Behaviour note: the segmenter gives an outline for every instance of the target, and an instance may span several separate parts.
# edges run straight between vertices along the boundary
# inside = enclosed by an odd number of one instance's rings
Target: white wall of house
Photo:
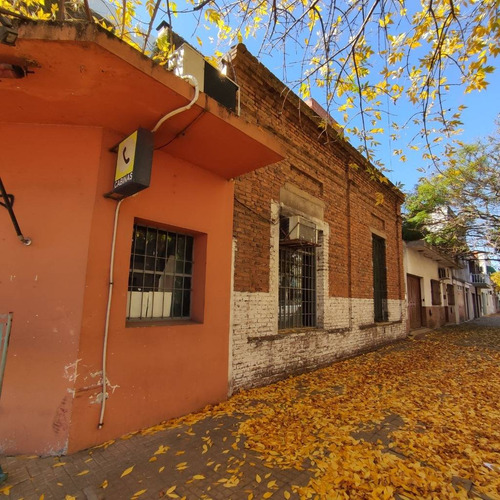
[[[406,273],[417,276],[421,278],[422,306],[427,307],[432,306],[431,284],[431,280],[439,280],[438,263],[426,257],[420,252],[405,245],[406,250],[405,254],[406,260]]]

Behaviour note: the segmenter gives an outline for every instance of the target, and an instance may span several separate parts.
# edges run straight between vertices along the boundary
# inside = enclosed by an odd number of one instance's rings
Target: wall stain
[[[71,397],[68,393],[62,400],[55,414],[54,419],[52,424],[52,428],[56,435],[67,431],[69,427],[70,408],[72,396]]]

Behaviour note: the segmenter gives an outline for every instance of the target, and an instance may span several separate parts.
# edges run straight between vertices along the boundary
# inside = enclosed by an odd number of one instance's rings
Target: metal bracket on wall
[[[25,237],[22,233],[20,227],[18,223],[13,209],[14,199],[14,195],[7,193],[1,178],[0,179],[0,197],[4,202],[0,201],[0,205],[4,206],[8,211],[13,224],[17,235],[20,241],[26,246],[31,245],[32,242],[30,238]]]

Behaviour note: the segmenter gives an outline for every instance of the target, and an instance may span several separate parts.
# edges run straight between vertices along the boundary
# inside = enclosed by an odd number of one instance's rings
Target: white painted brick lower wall
[[[279,244],[279,226],[275,224],[270,226],[270,266],[269,293],[233,292],[231,345],[230,392],[246,388],[268,384],[292,374],[310,370],[373,348],[406,336],[406,322],[404,301],[388,300],[389,319],[387,323],[375,325],[373,300],[329,297],[328,265],[329,227],[324,221],[312,218],[321,236],[317,257],[317,318],[319,328],[283,333],[278,332]],[[279,216],[279,203],[271,202],[271,212],[275,221]],[[233,249],[237,251],[236,240]]]
[[[267,384],[283,378],[288,375],[310,370],[379,346],[406,336],[403,301],[393,300],[389,302],[389,323],[373,325],[373,301],[361,299],[329,298],[325,308],[325,328],[282,333],[277,332],[277,300],[266,293],[256,293],[234,292],[232,391]],[[349,324],[349,313],[352,309],[351,328]]]

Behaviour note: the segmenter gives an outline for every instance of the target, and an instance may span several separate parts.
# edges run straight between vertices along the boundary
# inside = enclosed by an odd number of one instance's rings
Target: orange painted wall
[[[232,211],[233,183],[160,152],[155,152],[150,188],[123,202],[120,211],[116,248],[114,291],[110,323],[108,353],[108,380],[115,390],[110,389],[103,429],[97,430],[100,406],[94,402],[102,387],[96,386],[101,378],[101,358],[108,284],[109,261],[112,224],[116,203],[100,196],[112,186],[116,156],[107,151],[120,137],[105,136],[101,174],[99,178],[91,231],[80,348],[79,376],[77,380],[69,450],[74,451],[121,435],[126,432],[157,423],[162,420],[187,413],[226,398],[227,389]],[[143,327],[127,327],[125,318],[132,231],[135,218],[208,235],[195,238],[195,266],[205,267],[205,282],[193,283],[194,287],[205,286],[204,323],[182,322]],[[207,265],[197,258],[197,247],[206,244]]]
[[[7,191],[15,195],[14,209],[22,231],[34,241],[30,247],[22,245],[16,235],[7,211],[0,206],[0,312],[14,311],[14,316],[0,408],[0,452],[55,454],[66,451],[72,402],[74,364],[77,358],[85,284],[88,243],[91,227],[102,133],[98,128],[0,124],[1,149],[0,156],[0,172]]]
[[[114,288],[109,335],[108,378],[111,386],[103,428],[97,431],[100,407],[95,401],[101,390],[99,386],[106,303],[108,292],[110,246],[116,202],[102,197],[112,186],[116,157],[108,149],[123,138],[93,127],[0,126],[0,133],[7,147],[2,150],[2,177],[8,191],[16,195],[15,209],[23,232],[34,240],[32,247],[25,247],[18,241],[6,211],[0,211],[1,270],[0,311],[14,311],[14,322],[0,409],[0,452],[54,454],[74,451],[225,399],[227,391],[232,211],[233,183],[161,152],[155,152],[151,187],[122,203],[117,234]],[[144,327],[127,327],[125,317],[132,230],[135,217],[201,234],[194,243],[206,248],[206,267],[200,258],[194,264],[205,268],[200,285],[205,287],[203,323],[181,322]]]

